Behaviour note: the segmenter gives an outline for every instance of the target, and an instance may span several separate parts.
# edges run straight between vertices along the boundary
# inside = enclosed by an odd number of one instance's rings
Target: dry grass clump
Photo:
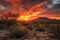
[[[23,26],[20,24],[16,25],[14,25],[10,27],[10,32],[11,30],[10,37],[12,37],[20,38],[28,34],[28,28],[24,26]]]

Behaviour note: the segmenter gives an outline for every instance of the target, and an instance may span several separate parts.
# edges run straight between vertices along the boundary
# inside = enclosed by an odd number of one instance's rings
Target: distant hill
[[[39,18],[34,20],[31,22],[35,22],[46,23],[53,23],[60,24],[60,20],[52,19],[50,19],[45,17],[41,17]]]

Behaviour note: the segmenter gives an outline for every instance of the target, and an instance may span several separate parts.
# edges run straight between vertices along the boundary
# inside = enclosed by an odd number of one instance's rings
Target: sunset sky
[[[18,8],[22,6],[21,3],[22,4],[23,4],[24,11],[25,10],[27,10],[31,7],[44,1],[46,0],[0,0],[0,11],[4,11],[5,9],[5,7],[7,7],[11,9],[13,8],[18,10]],[[42,17],[46,17],[52,19],[56,19],[60,20],[60,0],[47,0],[47,2],[40,8],[44,8],[45,10],[42,14],[38,14]],[[21,5],[21,6],[20,6],[20,5]]]

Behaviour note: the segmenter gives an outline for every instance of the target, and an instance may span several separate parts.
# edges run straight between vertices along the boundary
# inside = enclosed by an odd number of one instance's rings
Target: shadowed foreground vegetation
[[[12,21],[10,20],[9,22],[8,20],[0,20],[0,40],[5,40],[6,39],[6,40],[11,40],[12,39],[12,40],[60,40],[60,21],[59,20],[57,21],[57,20],[51,21],[51,20],[47,20],[45,19],[45,22],[40,20],[40,21],[39,20],[36,20],[28,23],[22,23],[22,22],[18,22],[18,21],[13,20]],[[58,21],[59,21],[59,22]]]

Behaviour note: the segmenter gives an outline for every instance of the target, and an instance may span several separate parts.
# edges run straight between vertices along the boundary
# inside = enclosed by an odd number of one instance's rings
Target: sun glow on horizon
[[[18,19],[17,20],[25,21],[29,21],[37,18],[35,17],[37,16],[42,13],[40,12],[32,12],[32,14],[29,13],[29,15],[25,14],[27,15],[20,15]]]

